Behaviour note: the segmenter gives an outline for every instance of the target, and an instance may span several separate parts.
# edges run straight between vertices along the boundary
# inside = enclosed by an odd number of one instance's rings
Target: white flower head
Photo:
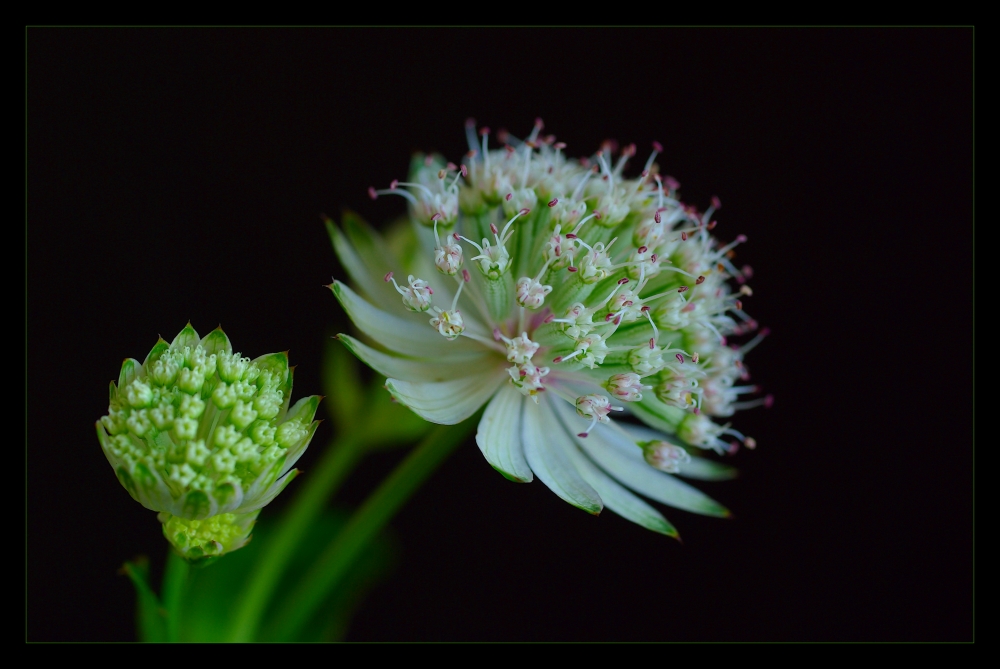
[[[377,233],[354,222],[348,236],[333,228],[334,246],[356,289],[337,281],[330,287],[356,326],[374,345],[343,335],[339,337],[357,356],[386,377],[392,397],[429,421],[456,424],[483,410],[476,440],[488,462],[511,480],[530,481],[535,475],[567,502],[596,514],[605,507],[652,530],[674,535],[673,526],[641,497],[694,512],[726,516],[724,508],[674,477],[725,478],[730,470],[705,458],[695,458],[675,443],[726,453],[733,450],[725,435],[754,443],[710,418],[771,401],[738,398],[757,389],[746,384],[743,357],[761,336],[733,349],[733,340],[757,327],[743,309],[748,275],[731,264],[736,243],[720,244],[713,235],[715,202],[703,213],[679,200],[677,181],[660,175],[653,159],[663,148],[657,145],[636,177],[625,174],[636,147],[605,147],[585,159],[568,158],[565,145],[543,132],[539,120],[524,140],[506,134],[493,149],[489,129],[466,124],[469,151],[460,166],[416,158],[409,179],[388,189],[409,199],[414,223],[392,246],[407,252],[398,259]],[[388,285],[378,279],[392,270],[409,274],[408,287]],[[429,322],[412,311],[430,311]],[[467,253],[475,269],[462,267]]]

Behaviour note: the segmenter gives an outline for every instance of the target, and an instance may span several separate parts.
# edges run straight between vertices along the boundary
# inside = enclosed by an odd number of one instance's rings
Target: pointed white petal
[[[338,228],[331,221],[327,224],[333,245],[339,259],[354,283],[366,296],[376,303],[388,303],[392,300],[399,301],[399,296],[392,284],[384,282],[384,277],[388,272],[401,269],[392,253],[378,234],[354,214],[346,213],[342,221],[342,228]]]
[[[530,482],[534,476],[525,458],[521,438],[521,420],[522,406],[526,398],[509,383],[504,383],[488,405],[478,426],[476,441],[489,463],[508,478],[521,482]]]
[[[537,406],[532,402],[523,402],[522,425],[522,440],[527,461],[533,472],[554,492],[565,501],[592,514],[599,514],[604,507],[598,492],[581,477],[566,453],[563,443],[567,438],[563,426],[553,413],[549,404],[563,401],[558,398],[543,397]],[[552,442],[557,439],[563,440],[557,446]]]
[[[738,470],[732,466],[709,459],[691,455],[690,461],[680,465],[680,471],[678,475],[693,479],[711,481],[732,479],[738,475]],[[680,441],[671,435],[667,435],[643,426],[620,423],[618,424],[636,441],[646,441],[663,440],[678,446],[685,447]],[[634,458],[636,449],[623,441],[614,443],[628,455]]]
[[[647,497],[664,504],[703,515],[722,516],[730,515],[727,509],[700,491],[670,475],[655,469],[645,462],[640,448],[623,432],[613,426],[598,425],[587,438],[574,438],[583,450],[604,470],[626,486]],[[571,415],[570,409],[559,414],[565,419]]]
[[[351,352],[364,363],[384,376],[409,381],[444,381],[480,373],[483,368],[490,364],[490,355],[486,353],[456,353],[443,359],[421,358],[404,358],[377,351],[349,335],[341,334],[337,336]]]
[[[331,288],[350,318],[359,329],[378,343],[395,352],[414,357],[430,357],[445,356],[457,352],[465,353],[479,351],[483,348],[468,339],[447,340],[427,324],[421,324],[417,321],[397,316],[374,307],[341,282],[335,281]]]
[[[386,382],[386,387],[397,401],[408,407],[424,419],[439,424],[457,424],[474,414],[493,394],[503,380],[505,372],[498,367],[477,375],[441,382],[410,382],[389,378]]]
[[[678,533],[671,523],[657,510],[621,485],[592,462],[573,442],[579,438],[571,436],[570,428],[564,424],[565,431],[553,437],[550,442],[554,447],[561,448],[566,454],[574,467],[588,484],[596,490],[605,506],[619,515],[648,529],[670,536],[677,537]]]

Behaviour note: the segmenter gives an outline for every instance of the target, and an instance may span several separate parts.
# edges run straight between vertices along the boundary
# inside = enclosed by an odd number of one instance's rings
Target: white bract
[[[313,419],[320,397],[305,397],[290,407],[292,376],[286,353],[270,354],[251,360],[233,352],[229,339],[220,327],[202,339],[189,323],[170,344],[160,339],[143,362],[126,358],[117,384],[111,382],[108,414],[95,424],[100,443],[121,484],[138,503],[159,513],[166,537],[188,559],[218,556],[245,545],[260,509],[277,496],[298,473],[292,467],[307,447],[318,425]]]
[[[742,308],[750,268],[738,269],[731,262],[736,244],[721,245],[712,235],[717,200],[703,213],[680,201],[675,180],[658,175],[657,144],[637,179],[624,177],[626,163],[637,151],[630,145],[614,160],[609,145],[588,158],[571,159],[539,123],[523,142],[506,135],[503,148],[489,149],[489,130],[466,126],[470,149],[460,166],[432,156],[414,158],[411,179],[369,194],[401,194],[410,202],[411,222],[387,242],[354,216],[347,216],[342,229],[329,225],[335,249],[355,287],[336,281],[330,287],[366,341],[342,334],[339,338],[364,362],[387,377],[386,386],[395,399],[426,419],[439,424],[458,424],[484,407],[476,440],[489,463],[511,480],[530,481],[536,475],[565,501],[595,514],[605,507],[652,530],[675,535],[674,527],[639,495],[692,512],[726,516],[726,509],[671,474],[704,479],[728,478],[731,468],[690,454],[704,448],[725,454],[750,439],[712,420],[771,399],[739,400],[757,387],[735,383],[748,377],[742,359],[764,333],[737,348],[726,341],[758,327]],[[395,271],[408,276],[408,288],[386,283]],[[628,415],[649,427],[618,419]]]

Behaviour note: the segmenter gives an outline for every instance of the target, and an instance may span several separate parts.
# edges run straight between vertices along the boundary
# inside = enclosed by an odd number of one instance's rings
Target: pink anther
[[[393,275],[393,271],[389,271],[384,277],[384,282],[388,282],[392,279]]]
[[[678,353],[676,355],[675,353],[675,357],[680,363],[684,363],[684,358],[682,354]]]
[[[376,191],[373,187],[369,187],[368,189],[368,193],[369,197],[373,200],[377,199],[378,195]]]
[[[662,144],[659,142],[654,140],[652,143],[653,148],[656,152],[661,153],[664,151]]]
[[[696,285],[699,285],[705,281],[705,277],[700,275],[696,280]]]
[[[550,207],[554,207],[558,202],[558,198],[554,198],[548,202],[548,206]]]
[[[463,281],[467,283],[471,281],[471,277],[469,273],[468,269],[462,269]]]

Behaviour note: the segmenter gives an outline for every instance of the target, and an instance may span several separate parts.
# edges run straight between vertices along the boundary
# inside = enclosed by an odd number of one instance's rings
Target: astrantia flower
[[[476,440],[489,463],[511,480],[529,481],[536,475],[565,501],[595,514],[606,507],[657,532],[676,533],[660,513],[634,493],[692,512],[725,516],[726,509],[671,474],[712,480],[733,475],[730,468],[691,454],[703,448],[723,453],[754,443],[729,426],[711,420],[766,401],[739,399],[757,389],[743,383],[748,377],[743,358],[764,333],[737,347],[726,340],[757,329],[741,304],[750,270],[732,265],[733,249],[744,237],[723,245],[712,236],[717,200],[704,213],[679,201],[676,181],[658,175],[657,144],[637,179],[624,178],[624,169],[636,147],[626,147],[614,162],[608,145],[587,159],[567,159],[563,144],[542,135],[539,121],[526,141],[504,136],[502,149],[488,150],[489,130],[467,126],[470,149],[461,166],[431,156],[415,158],[410,179],[369,195],[400,194],[410,202],[412,228],[390,245],[354,217],[346,218],[343,231],[329,225],[335,248],[356,289],[335,281],[330,288],[371,346],[345,334],[339,337],[360,359],[385,376],[392,396],[428,421],[457,424],[485,405]],[[635,417],[646,427],[618,419]]]
[[[111,382],[109,412],[95,424],[102,449],[128,493],[145,507],[158,512],[167,538],[183,556],[193,559],[221,555],[245,545],[260,509],[271,501],[298,473],[290,469],[306,449],[318,425],[313,419],[320,397],[305,397],[289,408],[293,380],[286,353],[274,353],[251,360],[233,352],[229,339],[220,327],[202,339],[189,324],[169,344],[160,338],[142,364],[132,358],[124,361],[117,385]]]

